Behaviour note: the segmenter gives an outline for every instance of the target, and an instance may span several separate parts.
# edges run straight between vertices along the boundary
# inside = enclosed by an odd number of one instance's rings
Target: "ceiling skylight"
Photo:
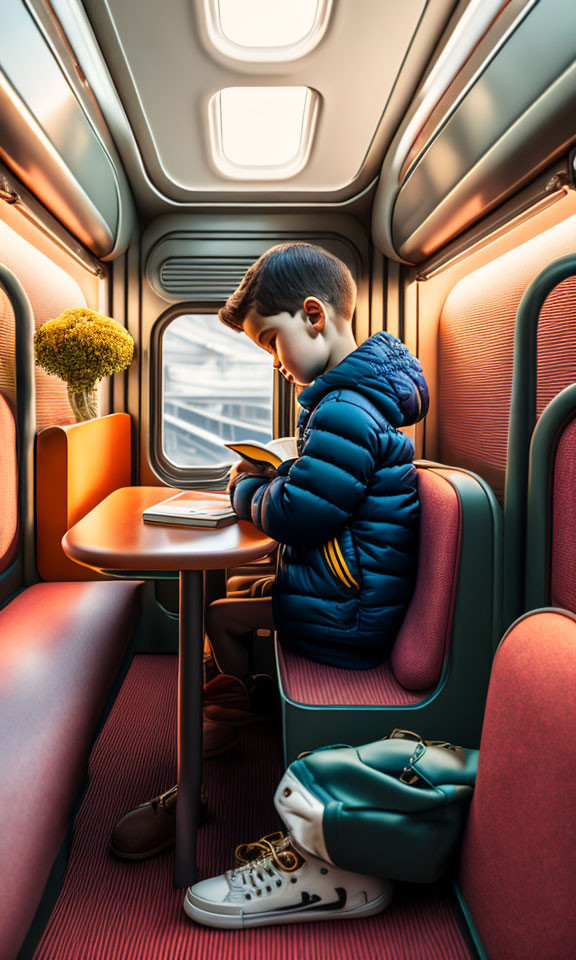
[[[211,42],[229,57],[247,61],[277,61],[297,59],[310,51],[321,39],[326,29],[333,0],[205,0],[206,20]]]
[[[285,179],[298,173],[306,163],[310,149],[318,105],[318,94],[306,87],[232,87],[219,91],[212,99],[210,105],[210,127],[214,160],[220,172],[231,178],[260,180]]]

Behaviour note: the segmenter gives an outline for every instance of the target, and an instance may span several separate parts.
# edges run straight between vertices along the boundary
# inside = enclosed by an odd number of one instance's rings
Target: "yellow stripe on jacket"
[[[346,587],[351,588],[354,586],[358,587],[357,581],[354,580],[342,556],[341,551],[335,539],[327,543],[323,548],[325,557],[332,572]]]
[[[341,551],[338,541],[335,538],[332,542],[336,551],[344,572],[353,584],[355,587],[359,589],[359,584],[357,580],[353,577],[345,560]]]

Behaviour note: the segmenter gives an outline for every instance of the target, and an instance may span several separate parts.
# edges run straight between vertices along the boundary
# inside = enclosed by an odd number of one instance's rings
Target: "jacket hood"
[[[329,371],[319,377],[299,395],[298,403],[307,410],[313,407],[328,393],[339,388],[350,388],[365,395],[383,414],[394,427],[406,426],[416,423],[427,414],[429,403],[428,388],[419,362],[399,339],[386,332],[378,332],[364,342],[355,350]]]

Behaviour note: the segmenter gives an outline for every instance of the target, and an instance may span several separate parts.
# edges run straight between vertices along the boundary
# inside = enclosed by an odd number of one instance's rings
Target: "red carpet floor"
[[[130,808],[170,787],[175,780],[176,656],[140,655],[134,659],[112,711],[91,756],[89,786],[76,819],[71,856],[64,885],[49,924],[35,954],[35,960],[263,960],[295,960],[308,957],[320,960],[460,960],[470,955],[453,913],[450,898],[443,887],[399,888],[395,901],[385,914],[364,920],[272,927],[246,931],[217,931],[195,925],[181,910],[182,892],[173,889],[173,852],[142,863],[128,864],[114,860],[108,853],[108,842],[115,822]],[[199,858],[201,877],[220,873],[232,865],[234,848],[239,842],[254,840],[280,825],[271,800],[282,769],[280,731],[268,725],[245,730],[237,753],[205,763],[204,778],[209,800],[209,814],[199,836]]]

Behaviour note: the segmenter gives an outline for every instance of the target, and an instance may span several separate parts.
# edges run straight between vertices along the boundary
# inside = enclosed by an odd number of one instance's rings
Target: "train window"
[[[272,438],[273,370],[270,356],[246,337],[220,323],[216,314],[187,314],[176,317],[165,327],[162,338],[162,448],[165,459],[178,468],[207,468],[232,462],[237,457],[223,446],[222,442],[250,438],[266,442]]]
[[[235,0],[205,0],[206,18],[211,42],[226,55],[235,59],[250,61],[292,60],[303,56],[318,44],[326,29],[333,0],[245,0],[241,5]]]
[[[283,179],[295,175],[306,163],[310,148],[318,105],[318,94],[306,87],[269,87],[232,87],[221,90],[211,99],[209,113],[213,157],[220,171],[229,177],[245,179]]]

